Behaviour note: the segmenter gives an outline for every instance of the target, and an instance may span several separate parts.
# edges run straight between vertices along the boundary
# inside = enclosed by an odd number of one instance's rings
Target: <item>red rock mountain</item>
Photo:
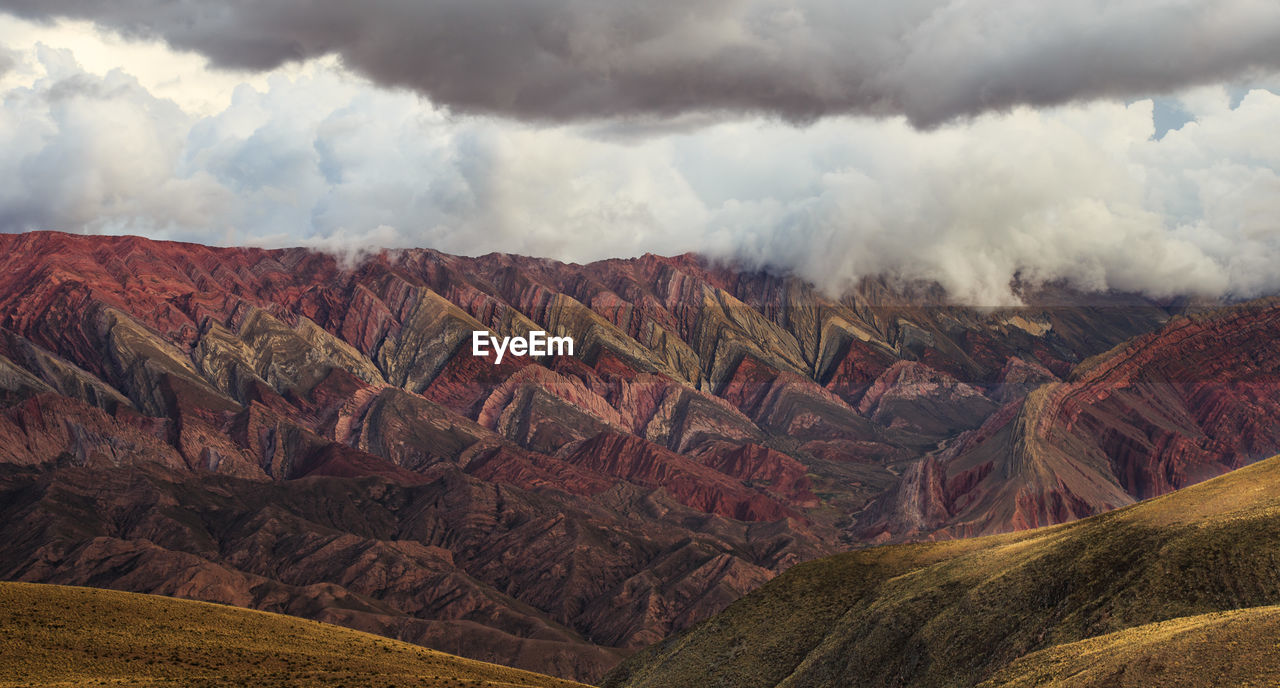
[[[0,236],[0,577],[190,597],[295,614],[401,638],[462,655],[590,681],[624,656],[708,617],[794,563],[872,541],[965,535],[1034,526],[1091,514],[1209,477],[1280,449],[1273,338],[1280,326],[1280,305],[1262,302],[1199,313],[1121,295],[1082,296],[1050,289],[1026,294],[1027,307],[991,310],[947,306],[934,290],[869,281],[837,300],[794,278],[722,267],[693,256],[640,258],[578,265],[504,255],[464,258],[422,249],[381,253],[350,262],[308,250],[214,248],[133,238],[33,233]],[[473,329],[506,336],[541,330],[575,339],[573,356],[478,358],[470,353]]]
[[[903,480],[859,515],[861,537],[871,540],[969,536],[1061,523],[1158,496],[1276,454],[1280,447],[1280,308],[1280,302],[1268,299],[1174,318],[1157,331],[1139,337],[1076,366],[1065,380],[1046,382],[992,414],[979,428],[962,433],[944,449],[928,455],[903,472]]]

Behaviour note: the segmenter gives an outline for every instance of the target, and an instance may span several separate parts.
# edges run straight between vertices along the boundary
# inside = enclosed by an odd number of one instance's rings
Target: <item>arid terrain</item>
[[[186,597],[326,621],[473,658],[579,680],[596,681],[627,656],[694,626],[798,563],[869,545],[1006,533],[1095,515],[1211,478],[1280,451],[1277,381],[1280,304],[1266,299],[1228,306],[1042,287],[1024,292],[1020,308],[950,306],[936,286],[866,281],[839,299],[795,277],[735,269],[689,255],[571,264],[499,254],[468,258],[419,249],[345,258],[304,249],[215,248],[135,238],[31,233],[0,238],[0,578]],[[470,351],[476,329],[504,336],[539,330],[575,339],[573,356],[477,358]]]
[[[1068,524],[1018,533],[950,541],[879,547],[798,565],[688,633],[677,635],[630,659],[601,684],[610,688],[733,686],[740,688],[886,686],[1164,686],[1269,685],[1280,671],[1279,576],[1274,555],[1280,544],[1280,456],[1163,497]]]
[[[477,688],[572,688],[581,684],[455,657],[401,642],[292,617],[184,600],[98,589],[6,582],[0,584],[0,686],[6,688],[99,685],[142,687],[162,686],[296,688],[347,685],[435,688],[466,686]]]

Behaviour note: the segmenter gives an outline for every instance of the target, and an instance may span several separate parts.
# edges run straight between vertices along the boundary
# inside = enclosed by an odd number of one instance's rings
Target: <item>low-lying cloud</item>
[[[1143,96],[1280,71],[1280,4],[1266,0],[1081,0],[1066,2],[1015,0],[693,0],[686,2],[630,2],[622,0],[369,0],[363,3],[346,0],[0,0],[0,9],[34,20],[64,17],[89,20],[129,36],[163,39],[176,48],[200,52],[218,66],[265,71],[287,62],[334,54],[348,67],[383,85],[410,88],[455,111],[493,113],[526,120],[566,122],[594,118],[670,118],[689,114],[768,115],[800,122],[841,115],[906,116],[914,125],[931,127],[954,119],[1023,105],[1044,106],[1102,98]]]
[[[796,272],[833,291],[875,274],[938,281],[959,300],[983,306],[1010,303],[1010,280],[1064,280],[1084,288],[1138,290],[1154,294],[1252,295],[1280,290],[1280,141],[1272,131],[1280,116],[1280,95],[1257,88],[1236,101],[1220,86],[1182,92],[1175,105],[1194,119],[1155,140],[1151,101],[1093,103],[1045,109],[1017,108],[922,132],[903,119],[830,118],[801,129],[760,117],[624,138],[594,124],[547,126],[449,114],[406,92],[377,88],[338,69],[320,68],[298,79],[272,77],[264,90],[242,85],[222,112],[200,117],[154,95],[125,72],[87,73],[68,51],[42,47],[14,53],[22,69],[43,75],[0,92],[0,229],[128,233],[217,244],[306,245],[338,252],[419,245],[467,255],[499,251],[575,260],[692,251]]]

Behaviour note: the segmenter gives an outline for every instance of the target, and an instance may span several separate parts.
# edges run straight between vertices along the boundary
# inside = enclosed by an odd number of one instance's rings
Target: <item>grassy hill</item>
[[[186,686],[216,688],[248,685],[265,687],[343,686],[485,688],[567,688],[581,684],[453,656],[385,638],[296,618],[192,601],[96,589],[0,582],[0,687],[109,685],[114,686]]]
[[[1042,674],[1049,680],[1095,664],[1090,674],[1127,666],[1126,674],[1104,685],[1148,684],[1158,672],[1161,685],[1198,685],[1218,679],[1213,658],[1243,662],[1244,673],[1276,667],[1265,651],[1279,640],[1269,606],[1280,604],[1280,459],[1273,458],[1185,490],[1114,512],[1052,528],[970,540],[876,548],[834,556],[794,568],[693,630],[650,648],[620,666],[603,683],[611,687],[681,687],[940,686],[1011,683],[1018,686]],[[1249,651],[1230,658],[1219,651],[1248,633],[1236,617],[1200,615],[1255,607],[1256,619],[1266,619]],[[1071,655],[1086,650],[1097,656],[1086,663]],[[1173,661],[1198,656],[1205,662]]]
[[[1206,614],[1147,625],[1038,651],[1016,661],[985,684],[983,688],[1005,688],[1070,686],[1074,688],[1146,688],[1153,685],[1179,685],[1191,688],[1215,688],[1219,686],[1272,686],[1280,674],[1280,607],[1263,607],[1252,609]]]

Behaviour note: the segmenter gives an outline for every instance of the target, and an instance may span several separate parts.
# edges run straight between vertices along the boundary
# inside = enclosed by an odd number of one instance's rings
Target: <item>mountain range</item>
[[[40,232],[0,236],[0,578],[163,594],[292,614],[565,678],[595,682],[632,653],[685,632],[797,564],[870,545],[998,534],[1074,521],[1212,478],[1280,451],[1280,395],[1276,395],[1280,302],[1208,303],[1077,292],[1061,286],[1026,287],[1018,307],[957,307],[933,285],[867,279],[835,297],[796,277],[726,265],[692,255],[611,260],[582,265],[500,254],[464,258],[418,248],[346,257],[305,249],[220,248],[139,239]],[[472,332],[519,337],[537,329],[575,339],[574,355],[536,358],[472,356]],[[947,544],[932,549],[867,551],[958,552],[971,545]]]

